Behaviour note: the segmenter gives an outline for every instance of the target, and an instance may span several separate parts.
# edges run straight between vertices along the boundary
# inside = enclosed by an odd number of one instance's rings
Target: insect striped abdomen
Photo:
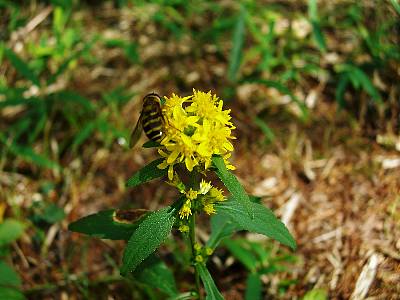
[[[149,139],[157,142],[161,141],[163,133],[163,120],[161,108],[158,98],[149,97],[144,103],[142,113],[142,123],[143,129],[146,135]]]

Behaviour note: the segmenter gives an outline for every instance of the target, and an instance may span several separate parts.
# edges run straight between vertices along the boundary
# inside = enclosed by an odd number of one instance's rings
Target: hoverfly
[[[141,136],[143,130],[147,137],[151,140],[158,143],[161,141],[164,136],[164,126],[165,122],[164,117],[162,113],[161,102],[160,96],[154,93],[150,93],[143,98],[143,103],[141,113],[136,125],[131,135],[130,142],[130,146],[131,148],[135,146]]]

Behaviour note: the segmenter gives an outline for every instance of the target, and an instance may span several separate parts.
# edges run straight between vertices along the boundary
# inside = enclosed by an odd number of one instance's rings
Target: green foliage
[[[121,275],[126,276],[129,272],[133,272],[139,264],[157,249],[161,243],[165,241],[171,231],[173,225],[175,220],[175,208],[167,207],[151,213],[139,224],[138,228],[134,231],[129,240],[123,256],[123,264],[121,268]]]
[[[41,203],[42,205],[38,204],[35,206],[41,206],[39,207],[35,207],[33,208],[34,212],[30,218],[31,219],[33,223],[38,224],[42,222],[44,222],[48,224],[53,224],[61,221],[65,218],[65,214],[64,209],[53,203],[49,203],[49,204],[41,202],[38,203]]]
[[[195,268],[199,274],[202,281],[207,295],[206,296],[206,300],[222,300],[224,299],[220,292],[219,291],[211,275],[205,265],[201,264],[196,264]]]
[[[21,280],[17,273],[9,266],[5,262],[0,260],[0,299],[15,300],[21,300],[26,299],[20,290],[21,286]]]
[[[309,9],[309,16],[311,24],[313,28],[313,32],[314,38],[320,50],[324,52],[327,50],[326,42],[321,29],[320,22],[318,17],[318,13],[317,0],[310,0],[308,1]]]
[[[22,234],[23,233],[26,226],[22,223],[14,219],[7,219],[0,223],[0,247],[2,247],[11,243],[18,239]]]
[[[206,246],[212,249],[215,249],[223,239],[230,237],[234,232],[238,231],[238,227],[236,223],[234,223],[228,215],[227,215],[216,214],[211,217],[211,234],[208,241],[207,242]]]
[[[254,120],[255,124],[259,126],[265,136],[265,143],[273,143],[275,140],[275,135],[272,129],[261,119],[257,117]]]
[[[355,90],[361,89],[371,96],[371,99],[378,104],[382,103],[380,94],[364,71],[360,68],[352,64],[343,64],[337,66],[336,69],[339,75],[339,83],[336,89],[336,95],[338,103],[343,107],[345,104],[344,97],[344,93],[348,84],[351,83]]]
[[[307,292],[302,299],[303,300],[327,300],[328,298],[328,293],[323,289],[314,289],[312,290]]]
[[[242,6],[241,10],[238,15],[234,29],[232,40],[232,49],[230,55],[228,71],[228,79],[232,82],[236,82],[237,78],[237,74],[239,70],[242,58],[244,40],[245,38],[245,27],[246,11],[244,6]]]
[[[33,83],[38,86],[40,86],[40,82],[38,77],[37,77],[32,69],[19,57],[10,49],[6,48],[4,51],[5,56],[7,57],[18,72],[25,78],[29,80]]]
[[[157,159],[144,167],[137,172],[130,178],[128,180],[126,184],[127,187],[134,187],[146,182],[150,181],[154,179],[166,176],[167,172],[167,169],[161,169],[157,168],[157,164],[158,165],[164,160],[162,159]]]
[[[151,255],[146,259],[144,260],[132,275],[136,280],[153,288],[159,289],[167,295],[171,297],[177,296],[178,292],[175,281],[174,276],[172,272],[162,260],[155,255]]]
[[[258,274],[250,273],[247,279],[246,283],[245,300],[255,300],[262,299],[262,282],[259,275]]]
[[[246,212],[246,208],[242,202],[231,199],[221,203],[216,207],[217,214],[225,215],[230,218],[232,222],[236,224],[238,230],[245,230],[258,233],[272,238],[293,249],[296,249],[296,243],[283,223],[278,219],[275,216],[268,208],[260,204],[249,202],[251,209],[254,213],[254,218],[251,218]]]
[[[237,179],[232,173],[228,171],[225,165],[223,158],[219,156],[213,156],[212,161],[216,169],[216,173],[217,175],[228,189],[236,200],[242,204],[245,210],[251,218],[254,218],[254,212],[252,209],[249,198],[243,187]]]
[[[120,240],[129,240],[133,232],[146,217],[147,213],[142,212],[140,215],[137,211],[123,211],[121,215],[127,215],[131,218],[127,219],[118,219],[118,211],[112,209],[110,210],[101,211],[95,214],[89,215],[70,224],[68,229],[72,231],[103,239]]]

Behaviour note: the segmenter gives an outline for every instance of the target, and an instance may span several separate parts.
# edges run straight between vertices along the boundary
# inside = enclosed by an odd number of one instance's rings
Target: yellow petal
[[[173,169],[173,165],[169,165],[168,172],[168,179],[172,181],[173,179],[174,172]]]
[[[177,158],[180,152],[176,150],[175,150],[168,156],[167,161],[167,163],[170,164],[174,162]]]

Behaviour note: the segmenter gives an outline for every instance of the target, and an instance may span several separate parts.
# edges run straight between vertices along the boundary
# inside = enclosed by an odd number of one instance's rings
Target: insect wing
[[[143,130],[142,123],[142,114],[141,114],[137,123],[130,137],[130,147],[133,148],[136,144],[140,138]]]

